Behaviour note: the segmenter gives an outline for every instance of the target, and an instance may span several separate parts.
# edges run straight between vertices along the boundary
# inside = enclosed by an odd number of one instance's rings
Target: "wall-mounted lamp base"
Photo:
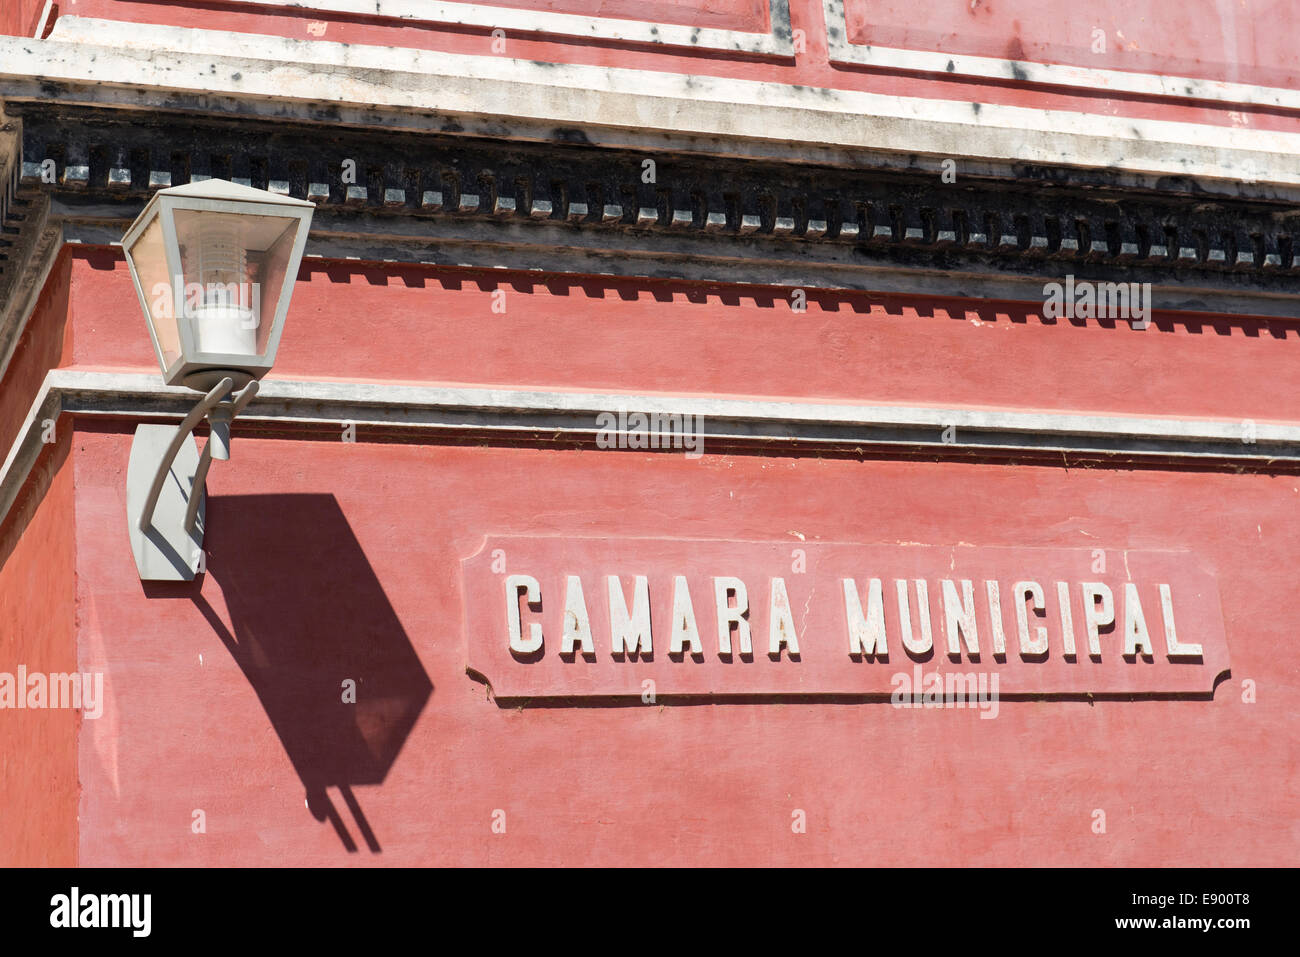
[[[151,522],[142,530],[141,519],[152,484],[177,433],[177,426],[143,424],[136,427],[128,465],[126,499],[127,525],[134,557],[140,577],[143,581],[193,581],[201,564],[205,503],[202,482],[196,489],[194,480],[199,468],[200,456],[192,434],[185,439],[175,456],[158,497]],[[196,520],[190,530],[186,530],[186,517],[190,496],[200,495]]]

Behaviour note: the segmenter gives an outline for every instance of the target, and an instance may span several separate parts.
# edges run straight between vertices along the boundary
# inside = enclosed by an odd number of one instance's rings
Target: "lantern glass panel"
[[[164,368],[170,366],[180,358],[182,351],[172,284],[167,262],[161,218],[156,215],[126,252],[134,268],[139,285],[162,356]]]
[[[173,214],[182,270],[183,294],[181,313],[189,325],[196,355],[221,355],[258,357],[266,355],[300,219],[282,216],[241,214],[177,208]]]

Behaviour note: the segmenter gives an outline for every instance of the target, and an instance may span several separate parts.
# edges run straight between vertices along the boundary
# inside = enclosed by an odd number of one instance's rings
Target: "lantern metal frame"
[[[133,282],[165,382],[206,392],[178,426],[142,424],[135,429],[127,475],[127,522],[133,555],[142,581],[191,581],[205,567],[202,546],[206,513],[205,481],[211,462],[230,458],[230,423],[258,393],[258,380],[272,369],[316,204],[220,180],[206,180],[157,192],[125,233],[122,242]],[[174,215],[178,209],[297,220],[263,354],[251,355],[199,352],[192,327],[176,297],[176,277],[184,278]],[[180,355],[168,363],[131,248],[156,219],[161,223],[162,246],[172,290]],[[206,418],[210,435],[200,455],[192,432]]]
[[[138,298],[147,321],[156,356],[167,385],[183,384],[204,392],[228,374],[238,389],[267,373],[273,366],[292,293],[292,280],[300,266],[315,204],[222,180],[210,179],[157,191],[123,236],[122,244]],[[184,277],[175,218],[176,211],[207,212],[297,220],[295,237],[286,264],[285,277],[273,312],[264,355],[257,356],[199,352],[191,325],[179,314],[176,321],[181,355],[169,364],[156,329],[148,297],[140,279],[131,248],[156,219],[160,222],[169,281],[175,284],[177,277]],[[173,311],[182,313],[182,307],[173,294]]]

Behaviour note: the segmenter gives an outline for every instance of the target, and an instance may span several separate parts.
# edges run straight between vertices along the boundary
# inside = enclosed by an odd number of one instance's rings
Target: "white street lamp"
[[[138,570],[143,580],[192,580],[201,564],[204,484],[211,459],[229,459],[229,423],[257,393],[257,381],[272,368],[314,210],[312,203],[220,180],[208,180],[156,192],[122,238],[128,265],[166,383],[207,393],[179,427],[139,425],[133,442],[127,482],[128,523]],[[206,416],[211,429],[201,457],[190,432]]]

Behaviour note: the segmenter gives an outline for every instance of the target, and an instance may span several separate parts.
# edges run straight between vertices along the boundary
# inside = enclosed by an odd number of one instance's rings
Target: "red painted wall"
[[[1300,322],[1231,316],[1154,313],[1152,328],[1134,331],[1125,321],[1042,320],[1040,305],[939,299],[928,295],[881,296],[810,291],[805,314],[791,311],[789,289],[584,277],[539,281],[536,274],[316,262],[301,270],[273,378],[332,378],[751,396],[814,398],[870,403],[956,405],[1284,420],[1300,418]],[[72,254],[74,364],[90,368],[157,369],[124,261],[109,249],[84,249]],[[493,290],[505,290],[505,314],[493,312]]]
[[[99,720],[64,711],[0,712],[0,834],[0,864],[929,864],[1260,865],[1293,863],[1299,842],[1300,759],[1292,719],[1300,667],[1290,654],[1300,477],[1168,468],[1109,469],[788,455],[680,455],[421,443],[268,438],[238,428],[233,459],[210,474],[206,574],[195,584],[142,586],[130,557],[123,500],[132,424],[66,418],[0,536],[0,670],[103,671],[107,703]],[[490,533],[707,538],[1036,547],[1190,549],[1218,575],[1233,673],[1211,701],[1004,702],[993,722],[968,711],[898,711],[885,704],[771,703],[502,709],[464,671],[460,563]],[[515,386],[1284,420],[1300,417],[1299,323],[1157,312],[1154,328],[1042,319],[1035,307],[911,296],[811,293],[807,314],[789,310],[788,290],[673,282],[317,262],[302,269],[275,377]],[[795,28],[806,30],[807,50],[789,61],[532,36],[509,37],[509,56],[1217,124],[1300,130],[1296,112],[1231,109],[831,66],[819,0],[791,0]],[[64,252],[2,386],[0,449],[8,446],[50,366],[156,371],[121,254],[102,247]],[[490,33],[285,10],[126,0],[80,0],[67,14],[489,55]],[[1277,33],[1211,34],[1186,7],[1159,28],[1188,42],[1173,50],[1113,51],[1170,70],[1190,57],[1204,76],[1237,63],[1241,82],[1291,82],[1272,56],[1289,14],[1276,14]],[[995,25],[915,43],[993,55],[1013,33],[1025,51],[1050,59],[1054,48],[1004,0]],[[874,42],[904,42],[928,22],[917,5],[889,4]],[[34,18],[38,0],[23,0],[0,13],[0,30]],[[738,1],[719,15],[752,16],[763,5]],[[1107,2],[1099,12],[1116,26],[1129,7]],[[357,681],[357,704],[341,702],[342,680]],[[791,833],[794,810],[807,813],[808,833]],[[1096,809],[1107,812],[1107,834],[1092,833]],[[495,811],[506,812],[506,834],[491,831]],[[506,313],[492,311],[496,289],[506,290]]]
[[[22,665],[31,673],[66,673],[76,670],[74,488],[72,464],[67,463],[73,444],[71,419],[64,418],[55,424],[55,442],[47,445],[0,529],[0,671],[14,676]],[[0,710],[0,808],[0,866],[75,865],[78,783],[76,767],[78,714],[65,710]],[[48,371],[71,357],[69,257],[61,254],[16,347],[0,388],[0,449],[8,450],[18,435]]]
[[[208,572],[197,585],[140,585],[124,532],[124,481],[130,426],[84,422],[76,438],[78,649],[83,668],[106,672],[106,714],[81,726],[79,859],[86,864],[746,863],[1281,864],[1292,860],[1299,835],[1288,821],[1300,784],[1290,708],[1300,669],[1286,654],[1300,478],[1152,468],[1130,470],[760,455],[681,455],[378,443],[241,437],[210,478]],[[906,712],[882,704],[500,709],[464,671],[459,564],[490,533],[805,540],[1191,550],[1218,575],[1233,673],[1212,701],[1005,703],[993,722],[964,711]],[[925,297],[813,296],[808,314],[791,313],[785,291],[580,277],[541,284],[522,274],[317,263],[300,275],[276,376],[812,397],[1290,419],[1297,415],[1296,324],[1165,316],[1144,332],[1092,322],[1047,324],[1023,306],[950,304]],[[153,362],[124,268],[112,252],[84,248],[70,260],[71,361],[81,367],[150,370]],[[358,704],[341,703],[341,679],[358,680]],[[808,813],[808,834],[790,833],[793,809]],[[1107,811],[1108,835],[1092,834],[1093,809]],[[505,315],[490,310],[497,282],[507,291]],[[494,810],[507,811],[507,834],[490,832]],[[1242,680],[1257,683],[1258,703],[1242,703]],[[203,810],[207,833],[192,833],[193,811]]]
[[[129,432],[98,429],[77,433],[77,568],[82,662],[106,672],[107,712],[82,726],[79,857],[82,864],[824,864],[1285,865],[1295,860],[1300,772],[1291,702],[1300,691],[1300,665],[1285,651],[1293,625],[1296,477],[1209,472],[1087,469],[765,456],[731,456],[382,444],[237,438],[233,458],[210,475],[208,572],[198,584],[141,587],[122,530]],[[995,721],[968,711],[899,711],[884,703],[501,708],[464,672],[459,565],[488,532],[599,536],[922,542],[1056,547],[1192,549],[1219,577],[1233,671],[1212,701],[1003,702]],[[380,849],[374,854],[338,787],[346,786]],[[358,704],[340,703],[341,678],[358,680]],[[328,804],[359,851],[351,855],[325,811]],[[1258,703],[1242,703],[1242,679],[1257,682]],[[806,811],[807,834],[791,833],[793,810]],[[1107,834],[1092,833],[1093,810],[1106,811]],[[195,809],[205,812],[206,834],[190,832]],[[506,811],[506,834],[490,830],[495,810]]]
[[[0,35],[23,36],[34,36],[37,21],[43,9],[45,0],[6,0],[0,11]]]
[[[657,21],[709,28],[751,31],[760,31],[767,28],[769,7],[767,0],[711,0],[707,6],[694,0],[488,0],[483,6],[519,9],[607,18],[643,19],[652,18]]]
[[[72,422],[62,421],[59,441],[46,452],[0,531],[0,670],[14,676],[22,664],[32,673],[69,673],[77,669],[78,649],[74,572],[76,558],[73,466],[67,460],[73,445]],[[77,864],[77,821],[79,790],[77,768],[79,713],[69,710],[0,709],[0,866],[69,866]]]
[[[1131,96],[929,74],[871,69],[829,63],[822,0],[790,0],[792,28],[803,31],[804,50],[791,58],[758,57],[717,50],[669,49],[587,38],[508,32],[506,55],[520,59],[673,72],[920,97],[1290,131],[1300,130],[1300,114],[1228,103],[1191,105],[1165,97]],[[1275,4],[1267,15],[1252,13],[1243,22],[1268,26],[1262,38],[1246,25],[1249,35],[1234,46],[1227,42],[1219,20],[1205,11],[1213,0],[1201,0],[1173,15],[1162,0],[1149,0],[1153,14],[1133,9],[1134,4],[1111,2],[1086,24],[1106,29],[1112,53],[1094,63],[1091,53],[1080,65],[1200,76],[1238,82],[1292,85],[1297,75],[1274,60],[1275,46],[1296,33],[1294,8]],[[290,7],[230,6],[151,0],[81,0],[63,12],[80,16],[294,38],[495,56],[491,29],[353,16]],[[1068,63],[1079,59],[1072,32],[1065,37],[1061,24],[1078,18],[1072,13],[1026,15],[1005,2],[984,2],[977,15],[978,30],[962,27],[952,42],[926,32],[917,39],[917,49],[955,49],[985,55],[1010,55],[993,47],[1018,42],[1028,57]],[[925,11],[895,3],[876,21],[891,42],[912,36],[898,26],[943,22],[932,8],[955,0],[927,0]],[[1116,54],[1117,31],[1144,44],[1142,50]],[[662,16],[666,22],[678,22],[676,3]],[[850,5],[850,25],[861,20]]]
[[[914,50],[928,50],[1111,70],[1151,73],[1289,88],[1300,86],[1300,74],[1292,51],[1294,4],[1287,0],[1229,0],[1188,0],[1175,4],[1157,0],[1093,0],[1084,16],[1066,16],[1059,3],[1036,0],[845,0],[850,42]],[[1097,29],[1105,33],[1105,46],[1094,43]]]

